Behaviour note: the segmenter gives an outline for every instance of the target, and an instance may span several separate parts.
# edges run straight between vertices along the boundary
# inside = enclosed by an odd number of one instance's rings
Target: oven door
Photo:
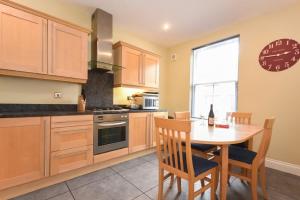
[[[94,155],[96,155],[102,153],[128,147],[128,122],[126,121],[118,121],[116,122],[108,122],[94,123]]]

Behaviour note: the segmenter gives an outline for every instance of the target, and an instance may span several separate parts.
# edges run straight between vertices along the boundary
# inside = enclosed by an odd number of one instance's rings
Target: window
[[[225,119],[226,113],[236,111],[237,107],[237,96],[238,74],[239,46],[239,37],[234,37],[225,40],[193,49],[193,57],[192,72],[191,76],[192,82],[191,91],[192,89],[191,101],[192,117],[199,118],[203,116],[206,118],[209,112],[210,104],[213,104],[215,116],[218,119]]]

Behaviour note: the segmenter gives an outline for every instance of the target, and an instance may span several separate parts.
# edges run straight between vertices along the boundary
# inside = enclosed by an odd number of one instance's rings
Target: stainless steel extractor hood
[[[91,41],[91,60],[89,64],[91,69],[95,69],[104,70],[110,72],[112,72],[116,70],[119,70],[121,67],[113,64],[113,52],[112,47],[113,43],[112,38],[112,22],[113,18],[112,15],[100,9],[96,9],[92,16],[92,30]]]

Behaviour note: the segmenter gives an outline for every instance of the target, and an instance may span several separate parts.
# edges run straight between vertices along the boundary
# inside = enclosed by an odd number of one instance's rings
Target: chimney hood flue
[[[91,51],[91,60],[89,63],[91,69],[96,69],[103,70],[108,72],[112,72],[118,70],[120,70],[122,67],[113,64],[113,52],[112,47],[113,43],[112,38],[112,22],[113,18],[112,15],[102,10],[97,8],[93,14],[92,16],[92,20]]]

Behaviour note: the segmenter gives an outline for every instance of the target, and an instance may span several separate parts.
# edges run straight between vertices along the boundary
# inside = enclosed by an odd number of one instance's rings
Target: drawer
[[[51,153],[50,170],[50,175],[54,175],[66,172],[72,170],[87,166],[92,164],[93,162],[93,151],[92,144],[88,146],[75,148]]]
[[[88,125],[86,126],[78,126],[64,127],[51,129],[51,152],[69,149],[72,148],[91,145],[93,144],[92,137],[93,139],[93,127],[92,125]]]
[[[81,126],[92,125],[93,123],[93,115],[78,115],[74,116],[57,116],[51,117],[51,128],[57,128],[75,126]]]

